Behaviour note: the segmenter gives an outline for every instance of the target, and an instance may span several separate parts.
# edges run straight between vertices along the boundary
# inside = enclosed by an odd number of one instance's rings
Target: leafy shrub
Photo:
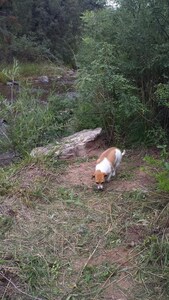
[[[42,45],[32,38],[25,35],[21,36],[23,37],[14,37],[13,42],[9,49],[12,57],[14,56],[23,61],[41,61],[45,59],[51,59],[55,61],[56,61],[56,57],[51,53],[49,47],[47,46],[47,42]]]
[[[61,137],[67,135],[72,134],[74,130],[73,123],[73,118],[74,110],[76,106],[76,100],[71,99],[71,100],[66,98],[66,97],[57,96],[56,94],[52,94],[52,92],[48,99],[49,110],[50,112],[53,116],[53,121],[56,125],[57,123],[57,133],[58,137]],[[51,136],[50,141],[52,137],[53,136]]]
[[[145,136],[144,137],[144,143],[148,146],[156,145],[157,146],[161,144],[167,143],[167,133],[161,125],[160,122],[155,123],[157,124],[152,123],[149,127],[146,127],[146,130],[144,132]]]
[[[128,3],[121,3],[120,8],[95,12],[88,12],[83,15],[84,27],[83,36],[77,57],[78,66],[80,70],[78,86],[81,97],[78,107],[77,114],[77,124],[80,128],[89,127],[100,126],[104,128],[108,136],[113,139],[120,136],[124,141],[126,140],[129,146],[135,144],[145,144],[149,146],[160,143],[165,143],[167,139],[169,124],[169,114],[168,105],[169,85],[160,83],[166,81],[168,77],[164,76],[166,65],[161,69],[157,63],[162,63],[161,52],[159,56],[156,51],[162,50],[164,45],[160,48],[162,38],[150,40],[157,30],[158,26],[154,26],[154,19],[150,21],[153,14],[150,14],[152,7],[147,8],[145,2],[140,2],[140,12],[138,15],[137,6],[132,6]],[[143,52],[142,49],[143,41],[145,41],[145,47]],[[154,43],[154,51],[150,50]],[[165,5],[160,10],[165,10]]]
[[[95,52],[95,58],[89,66],[84,66],[79,72],[79,76],[77,86],[80,96],[75,115],[76,117],[76,123],[77,129],[101,127],[105,130],[107,137],[109,141],[115,137],[120,135],[123,137],[127,132],[127,128],[134,119],[138,118],[138,114],[144,113],[144,108],[137,96],[135,88],[130,84],[128,80],[123,77],[115,66],[114,63],[113,46],[107,43],[98,43],[94,48]],[[84,43],[92,43],[89,48],[93,45],[93,39],[87,39]]]

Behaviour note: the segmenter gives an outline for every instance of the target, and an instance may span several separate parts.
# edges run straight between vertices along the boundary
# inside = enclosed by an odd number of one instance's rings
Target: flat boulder
[[[39,147],[32,150],[30,154],[33,157],[52,155],[57,158],[64,159],[66,159],[78,157],[86,157],[92,155],[92,152],[97,149],[103,147],[104,144],[102,136],[102,128],[97,128],[95,129],[89,129],[83,130],[72,135],[61,139],[59,142],[56,142],[52,144],[50,144],[44,147]]]

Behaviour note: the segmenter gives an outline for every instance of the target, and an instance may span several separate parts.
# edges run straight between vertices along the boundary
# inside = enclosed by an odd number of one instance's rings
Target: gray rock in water
[[[64,159],[72,158],[77,157],[85,157],[93,150],[99,148],[99,146],[103,146],[103,142],[101,136],[102,132],[102,128],[97,128],[95,129],[91,129],[83,130],[72,135],[61,139],[61,141],[54,144],[47,145],[46,147],[39,147],[32,150],[30,154],[33,157],[52,155],[57,158]]]

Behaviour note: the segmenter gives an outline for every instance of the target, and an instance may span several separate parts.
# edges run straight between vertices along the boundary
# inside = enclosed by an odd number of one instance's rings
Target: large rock
[[[93,150],[98,149],[98,148],[103,146],[102,132],[102,128],[97,128],[92,130],[88,129],[89,130],[83,130],[72,135],[61,139],[61,141],[54,144],[47,145],[46,147],[39,147],[32,150],[30,154],[33,157],[52,155],[57,158],[64,159],[66,159],[76,157],[83,157],[87,156],[91,154]]]

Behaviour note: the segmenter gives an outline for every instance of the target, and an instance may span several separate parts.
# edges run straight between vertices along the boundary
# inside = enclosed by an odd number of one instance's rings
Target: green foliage
[[[2,196],[7,195],[10,191],[12,187],[12,185],[10,181],[8,176],[7,175],[5,171],[4,172],[2,168],[1,170],[0,177],[0,196]]]
[[[169,167],[168,169],[169,165],[168,163],[167,168],[165,171],[159,172],[156,176],[156,178],[158,182],[158,188],[163,191],[168,192],[169,192]]]
[[[20,69],[18,61],[14,58],[12,67],[8,69],[3,69],[2,72],[11,82],[11,99],[9,100],[13,101],[14,95],[14,82],[17,78],[19,74]]]
[[[63,60],[67,63],[71,63],[75,65],[74,53],[76,50],[81,28],[81,15],[86,10],[92,10],[99,9],[104,6],[105,2],[104,0],[87,0],[83,1],[79,0],[68,0],[62,1],[60,0],[56,1],[50,0],[46,1],[42,0],[18,0],[14,1],[3,1],[0,5],[1,10],[0,23],[0,39],[1,43],[0,48],[0,60],[11,61],[14,56],[21,60],[28,61],[42,60],[45,58],[53,60],[59,59],[61,61]]]
[[[0,83],[2,83],[6,84],[7,80],[8,79],[6,75],[1,71],[0,74]]]
[[[48,76],[62,76],[64,73],[66,69],[63,67],[59,67],[61,66],[57,65],[54,63],[46,61],[46,64],[45,62],[39,63],[41,62],[33,63],[29,62],[24,63],[20,63],[20,81],[26,81],[27,79],[27,77],[34,76],[43,76],[44,74]]]
[[[46,107],[40,106],[37,100],[32,96],[25,92],[25,93],[20,94],[18,100],[14,103],[8,106],[8,110],[9,116],[8,115],[9,125],[9,130],[10,136],[14,149],[18,151],[23,154],[29,151],[34,147],[41,144],[44,132],[52,122],[53,117],[50,114],[47,105]]]
[[[2,74],[3,72],[4,74],[7,78],[13,82],[18,77],[20,69],[18,61],[14,58],[13,64],[11,68],[7,69],[7,68],[2,70]]]
[[[58,194],[60,199],[61,199],[66,203],[71,205],[72,204],[78,205],[82,205],[82,204],[78,195],[74,193],[75,192],[71,189],[63,188],[62,187],[58,189]]]
[[[161,159],[156,159],[150,156],[146,156],[144,159],[147,163],[155,168],[154,172],[153,174],[157,181],[157,188],[162,191],[167,192],[169,192],[169,165],[168,158],[169,156],[166,145],[159,145],[158,148],[161,149]]]
[[[146,253],[144,257],[144,261],[146,265],[156,268],[156,269],[158,273],[158,268],[160,267],[159,273],[162,270],[164,276],[167,275],[167,269],[169,268],[169,248],[168,239],[164,236],[163,235],[163,239],[154,235],[153,236],[149,237],[144,241],[144,245],[146,248]],[[166,276],[167,281],[169,281],[169,280],[168,276]]]
[[[39,255],[33,256],[30,255],[26,257],[22,257],[20,264],[20,269],[21,273],[24,278],[24,279],[29,285],[30,290],[35,290],[39,288],[39,287],[43,287],[43,285],[49,277],[49,269],[48,265],[46,261],[43,257],[37,256]]]
[[[32,94],[31,89],[22,87],[22,91],[19,93],[18,98],[14,101],[13,97],[14,93],[14,81],[20,76],[20,66],[17,60],[15,58],[13,64],[10,68],[3,69],[2,73],[11,80],[11,102],[8,101],[2,98],[0,101],[0,118],[7,120],[8,125],[1,134],[0,145],[1,143],[1,150],[5,150],[10,148],[24,155],[34,147],[43,145],[52,141],[59,137],[63,136],[67,130],[67,134],[71,132],[71,120],[73,112],[74,100],[70,101],[51,93],[46,104],[41,103],[40,98],[40,93],[38,92],[34,95]],[[22,67],[22,75],[24,71]]]
[[[37,146],[41,146],[50,142],[61,136],[65,133],[67,127],[71,112],[60,99],[53,95],[45,105],[40,103],[38,94],[36,98],[31,93],[31,91],[27,90],[22,90],[16,102],[9,103],[5,100],[0,103],[2,108],[1,113],[3,117],[5,117],[8,122],[8,135],[11,142],[11,147],[23,155],[31,151],[31,149]]]
[[[39,42],[33,37],[31,37],[24,35],[20,37],[15,37],[13,38],[13,42],[10,49],[12,53],[12,56],[16,56],[17,58],[23,62],[32,61],[30,62],[37,61],[44,61],[45,59],[49,59],[55,61],[57,61],[57,59],[59,56],[58,54],[58,57],[52,54],[49,48],[49,45],[44,41],[43,45]]]
[[[145,133],[144,141],[147,146],[157,145],[156,146],[158,147],[159,144],[168,143],[168,138],[167,133],[163,127],[158,123],[153,125],[155,126],[154,127],[150,126],[150,128],[146,128]]]
[[[79,72],[79,77],[77,85],[81,98],[79,101],[76,113],[76,123],[78,129],[95,127],[98,126],[102,127],[106,132],[107,137],[111,140],[114,136],[127,134],[125,127],[127,130],[127,125],[130,126],[131,122],[134,118],[138,118],[138,115],[144,113],[144,107],[138,97],[135,89],[129,81],[121,74],[116,66],[115,59],[115,51],[114,46],[106,42],[99,42],[91,38],[84,38],[83,42],[82,51],[79,55],[79,61],[81,61],[82,67]],[[84,47],[85,49],[85,58],[88,58],[89,63],[83,60]],[[88,13],[87,17],[95,15]]]
[[[119,6],[115,9],[106,9],[96,12],[88,12],[83,16],[84,28],[83,37],[77,58],[79,68],[80,68],[78,85],[81,96],[77,116],[80,128],[88,127],[101,126],[108,132],[107,136],[120,136],[125,137],[128,144],[139,143],[143,143],[148,145],[166,143],[169,125],[168,104],[168,70],[169,63],[167,54],[169,46],[167,35],[169,28],[167,22],[163,22],[168,15],[168,2],[165,0],[161,6],[157,0],[148,4],[147,1],[136,0],[138,1],[120,1]],[[113,133],[114,134],[110,134],[110,126]],[[86,119],[82,112],[86,113]],[[90,116],[94,116],[92,122]]]
[[[58,137],[60,137],[66,135],[72,134],[73,130],[74,130],[73,127],[72,121],[74,112],[74,108],[76,107],[76,100],[72,100],[65,98],[67,97],[56,96],[55,93],[51,93],[51,94],[48,99],[49,105],[49,110],[50,112],[53,116],[53,121],[55,125],[56,123],[58,127],[57,132]],[[54,134],[54,132],[52,133],[51,131],[50,136],[51,136],[50,139],[52,138],[52,134]]]
[[[156,93],[158,104],[160,105],[167,106],[165,107],[169,108],[169,101],[168,103],[169,96],[169,83],[165,84],[160,83],[159,85],[158,83],[157,89],[155,95]]]
[[[117,271],[117,267],[114,265],[108,264],[104,263],[106,264],[101,264],[98,266],[86,266],[86,267],[83,272],[83,280],[85,284],[92,284],[97,280],[98,282],[102,282],[106,281],[106,279],[110,277],[110,278],[116,275]]]

